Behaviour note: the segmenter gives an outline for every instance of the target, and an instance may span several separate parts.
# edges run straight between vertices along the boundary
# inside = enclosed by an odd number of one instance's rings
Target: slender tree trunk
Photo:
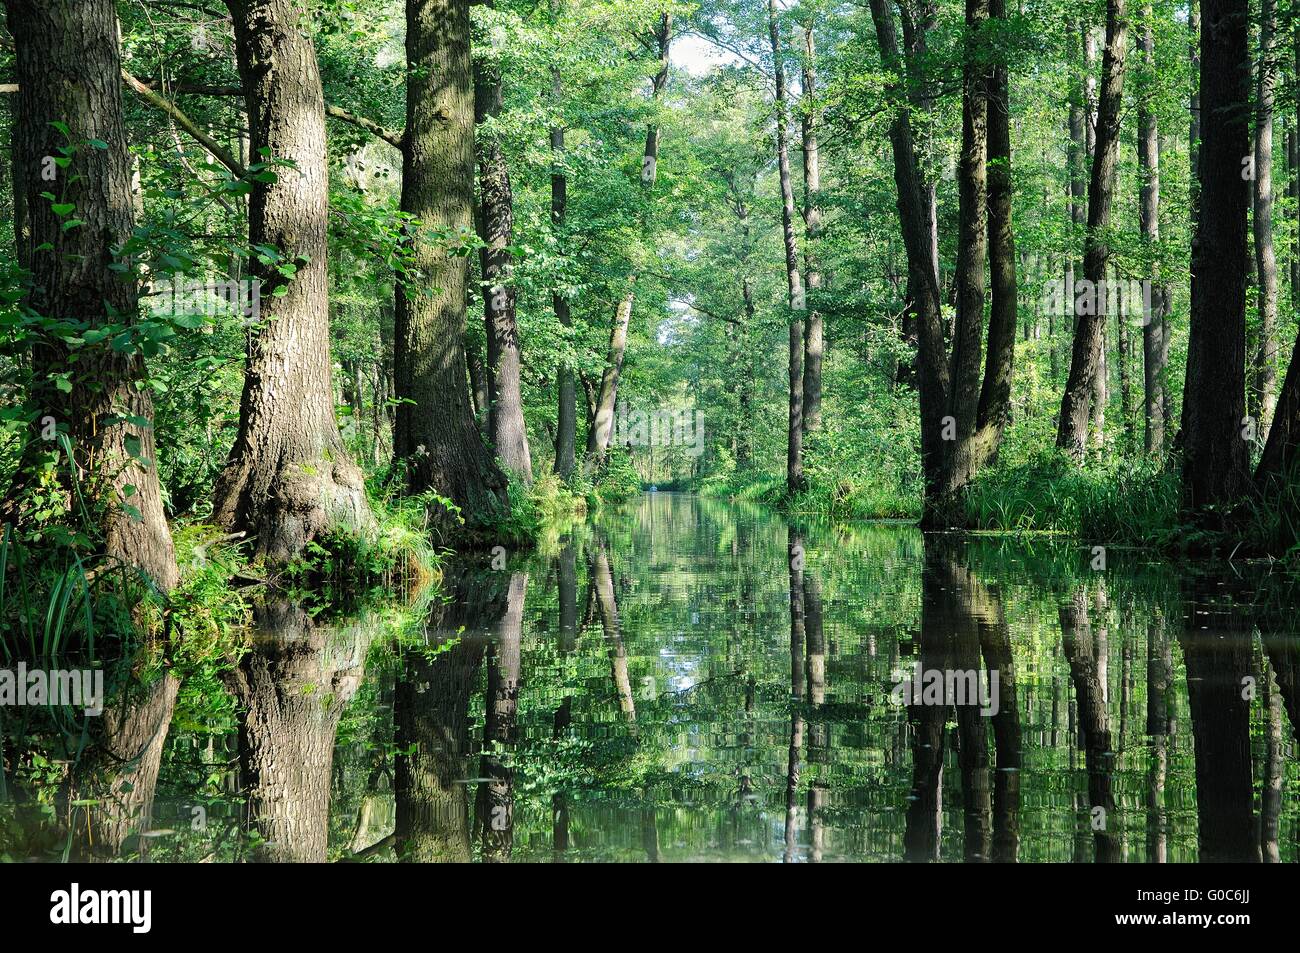
[[[1250,415],[1256,418],[1259,440],[1265,442],[1276,404],[1278,291],[1277,263],[1273,240],[1273,197],[1272,192],[1273,142],[1272,127],[1277,65],[1274,61],[1276,21],[1275,0],[1260,0],[1260,49],[1256,87],[1256,122],[1254,142],[1253,223],[1256,267],[1258,279],[1258,346],[1255,353],[1250,396]]]
[[[789,307],[789,404],[787,452],[787,492],[792,495],[802,491],[805,487],[802,465],[804,369],[803,365],[805,296],[793,223],[795,212],[787,140],[787,95],[782,44],[775,0],[768,0],[768,23],[775,89],[775,129],[778,170],[782,199],[782,220]]]
[[[586,469],[594,474],[604,466],[613,429],[613,419],[633,304],[637,273],[635,268],[628,279],[626,292],[616,309],[601,386],[595,401],[593,424],[588,433]],[[651,104],[657,104],[667,83],[669,72],[669,58],[673,33],[673,23],[670,14],[664,13],[655,36],[660,67],[652,81]],[[659,152],[659,130],[656,118],[648,126],[643,154],[641,179],[647,202],[657,179],[657,167]]]
[[[413,256],[407,282],[397,286],[395,381],[399,405],[395,433],[395,456],[408,462],[409,487],[416,492],[432,489],[459,506],[469,525],[483,524],[505,503],[505,480],[482,441],[472,413],[462,339],[466,323],[468,263],[465,257],[441,246],[425,229],[468,230],[473,224],[474,136],[469,0],[407,0],[407,118],[403,153],[402,210],[414,216],[423,226],[412,234]]]
[[[920,406],[922,470],[926,488],[926,513],[922,524],[932,525],[938,520],[937,502],[945,495],[943,481],[943,421],[948,403],[949,373],[944,352],[940,297],[929,224],[918,167],[905,88],[904,62],[901,55],[891,7],[887,0],[869,0],[882,61],[890,74],[888,92],[896,111],[889,127],[899,218],[907,258],[909,291],[913,296],[913,307],[917,318],[919,402]]]
[[[19,262],[33,275],[28,305],[45,319],[86,323],[93,330],[135,325],[138,312],[137,275],[114,258],[135,226],[131,193],[131,170],[122,112],[117,9],[109,0],[58,3],[6,0],[9,30],[15,40],[17,91],[13,143],[16,213]],[[164,591],[179,581],[172,541],[165,517],[157,472],[152,400],[143,359],[138,351],[118,352],[107,342],[79,347],[74,355],[61,339],[36,345],[32,357],[38,434],[53,421],[72,443],[75,465],[103,505],[101,523],[107,556],[147,574]],[[51,158],[70,145],[76,149],[67,168],[57,169]],[[54,207],[66,203],[76,208],[62,217]],[[59,391],[55,379],[69,380],[70,392]],[[37,439],[30,446],[47,450],[53,445]],[[66,138],[53,124],[66,126]]]
[[[1210,120],[1204,126],[1200,167],[1200,208],[1192,255],[1191,316],[1183,410],[1183,505],[1190,513],[1205,517],[1210,506],[1226,506],[1237,500],[1247,485],[1248,444],[1243,437],[1245,377],[1245,303],[1248,250],[1246,225],[1251,186],[1243,175],[1243,158],[1249,156],[1248,0],[1202,0],[1201,104]]]
[[[1189,99],[1189,119],[1188,136],[1190,172],[1189,191],[1189,201],[1194,242],[1199,219],[1200,191],[1201,127],[1201,0],[1189,0],[1189,61],[1191,77],[1191,91]]]
[[[1084,271],[1093,306],[1078,315],[1070,369],[1059,415],[1057,445],[1079,461],[1083,460],[1087,442],[1090,398],[1096,399],[1096,379],[1103,371],[1102,355],[1106,306],[1104,287],[1110,253],[1105,232],[1109,226],[1120,140],[1121,105],[1128,30],[1126,0],[1108,0],[1105,50],[1103,58],[1103,77],[1099,100],[1095,151],[1088,196],[1088,224],[1085,242]],[[1080,310],[1076,296],[1076,312]]]
[[[987,165],[988,247],[991,301],[985,374],[980,394],[976,436],[973,451],[975,471],[991,463],[996,457],[1011,410],[1011,387],[1014,364],[1018,298],[1016,250],[1012,217],[1013,185],[1011,159],[1009,83],[1006,63],[998,61],[991,74],[987,110],[988,161]],[[993,20],[1006,21],[1005,0],[990,0],[989,15]]]
[[[637,276],[633,275],[628,279],[629,289],[619,303],[611,334],[605,364],[595,404],[593,421],[588,433],[587,454],[589,469],[595,473],[604,464],[612,436],[617,394],[626,349],[627,337],[634,300],[634,284]]]
[[[1164,419],[1165,415],[1164,366],[1166,347],[1163,337],[1167,292],[1161,280],[1158,260],[1160,185],[1160,151],[1158,121],[1153,107],[1155,70],[1154,15],[1152,6],[1148,1],[1142,9],[1142,28],[1138,38],[1139,51],[1143,61],[1144,88],[1138,101],[1138,156],[1140,172],[1139,211],[1140,230],[1146,253],[1152,257],[1147,279],[1150,289],[1150,307],[1143,315],[1144,448],[1147,455],[1162,458],[1165,448]]]
[[[1086,154],[1089,161],[1095,163],[1099,117],[1099,100],[1096,71],[1096,34],[1091,23],[1083,25],[1085,125]],[[1105,435],[1105,420],[1108,398],[1108,378],[1107,325],[1103,314],[1099,329],[1100,341],[1097,373],[1093,376],[1093,386],[1090,405],[1092,446],[1099,450],[1104,447]],[[1086,276],[1086,261],[1082,270]],[[1085,256],[1086,252],[1086,234],[1085,230]]]
[[[554,471],[563,481],[571,481],[576,467],[576,398],[575,372],[570,362],[562,360],[557,375],[558,403]],[[567,202],[567,176],[565,172],[565,128],[561,122],[550,129],[551,167],[551,225],[557,236],[557,240],[563,247]],[[573,327],[569,301],[558,288],[552,291],[552,306],[559,325],[567,329]],[[563,88],[561,72],[558,66],[552,69],[552,96],[554,108],[562,109]],[[551,7],[553,16],[558,15],[563,7],[562,0],[552,0]]]
[[[532,468],[521,394],[521,348],[516,312],[516,290],[512,282],[513,191],[504,153],[496,133],[488,130],[480,135],[479,152],[482,239],[481,262],[490,390],[489,437],[504,467],[526,486],[532,484]],[[502,110],[502,85],[499,64],[480,62],[475,70],[476,120],[480,126],[495,119]]]
[[[816,52],[813,26],[810,21],[804,27],[804,53],[802,75],[803,100],[801,113],[804,183],[805,262],[807,291],[815,298],[822,285],[822,276],[819,269],[817,244],[821,234],[820,181],[821,177],[818,135],[818,108],[816,100]],[[815,306],[809,311],[805,325],[802,423],[804,440],[821,425],[822,369],[824,354],[824,318]]]

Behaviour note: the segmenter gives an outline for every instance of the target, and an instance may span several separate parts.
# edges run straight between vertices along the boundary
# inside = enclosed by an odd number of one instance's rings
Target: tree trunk
[[[1254,151],[1254,177],[1252,198],[1255,259],[1258,278],[1258,346],[1255,352],[1249,412],[1256,419],[1258,439],[1265,442],[1276,404],[1278,291],[1277,263],[1273,240],[1272,149],[1272,126],[1277,65],[1274,61],[1275,37],[1275,0],[1260,0],[1260,49],[1256,87],[1256,119]]]
[[[926,488],[926,513],[922,524],[932,524],[937,519],[936,502],[943,497],[943,420],[948,402],[949,374],[944,352],[939,285],[934,263],[931,226],[926,210],[911,127],[908,102],[904,94],[905,74],[891,7],[887,0],[871,0],[871,10],[882,61],[891,74],[887,90],[896,111],[889,128],[899,217],[908,266],[908,286],[917,320],[919,402],[920,406],[922,470]]]
[[[954,423],[955,437],[949,448],[947,489],[950,494],[965,485],[976,471],[975,434],[978,422],[986,282],[985,277],[989,238],[987,176],[988,134],[988,70],[976,52],[989,16],[989,0],[965,0],[965,21],[967,42],[963,70],[962,141],[958,172],[959,210],[959,236],[956,280],[957,292],[957,316],[953,344],[949,416]]]
[[[557,373],[558,400],[554,471],[565,483],[572,479],[576,466],[576,399],[575,370],[568,361],[562,361]],[[557,236],[557,243],[563,248],[567,201],[567,177],[564,166],[565,128],[560,122],[549,130],[552,163],[551,176],[551,225]],[[569,301],[559,289],[552,291],[552,306],[559,325],[567,329],[573,327]],[[562,109],[562,77],[558,66],[552,69],[552,96],[554,108]],[[561,10],[561,0],[553,0],[551,5],[553,16]]]
[[[252,154],[293,161],[295,168],[278,168],[274,181],[254,181],[250,199],[249,244],[274,249],[277,263],[254,262],[251,273],[260,282],[261,324],[250,342],[237,437],[214,492],[214,518],[222,526],[254,536],[256,551],[277,562],[287,561],[321,533],[337,529],[360,533],[373,526],[361,471],[351,460],[341,440],[335,416],[328,314],[328,173],[324,98],[312,38],[301,29],[299,6],[287,0],[227,0],[235,26],[236,50],[250,119]],[[291,280],[285,278],[276,265],[297,268]]]
[[[1167,292],[1161,280],[1158,262],[1160,185],[1160,152],[1158,122],[1154,107],[1155,48],[1154,43],[1154,12],[1149,1],[1142,9],[1143,26],[1138,38],[1138,46],[1143,62],[1144,87],[1138,101],[1138,156],[1140,172],[1139,212],[1140,230],[1146,253],[1152,257],[1147,279],[1150,284],[1150,308],[1143,315],[1144,448],[1148,455],[1162,459],[1165,449],[1164,419],[1165,415],[1164,363],[1168,348],[1163,334]]]
[[[8,26],[14,39],[17,83],[13,144],[16,211],[25,209],[16,223],[18,262],[32,273],[29,306],[42,317],[105,330],[108,340],[71,351],[61,338],[34,346],[32,403],[36,405],[38,432],[51,417],[72,443],[75,465],[103,505],[101,525],[107,557],[144,572],[160,589],[169,590],[179,581],[172,540],[166,521],[157,473],[152,401],[140,352],[119,352],[109,345],[120,325],[134,326],[138,315],[137,275],[114,257],[134,230],[130,163],[122,114],[117,9],[109,0],[51,4],[24,0],[7,0]],[[55,169],[50,158],[69,145],[76,148],[66,169]],[[56,204],[73,204],[72,218],[55,213]],[[68,394],[57,389],[56,379],[70,380]],[[43,440],[33,440],[32,448],[49,447]],[[68,131],[66,138],[53,124],[62,123]]]
[[[1011,159],[1009,81],[1006,63],[998,62],[992,71],[987,108],[988,163],[987,167],[988,249],[991,301],[985,374],[980,395],[976,437],[973,452],[975,471],[991,463],[996,457],[1011,410],[1011,393],[1018,305],[1017,265],[1012,214],[1013,185]],[[1006,21],[1005,0],[990,0],[989,15],[993,20]]]
[[[513,573],[510,580],[507,606],[489,645],[484,736],[485,743],[479,771],[480,781],[476,803],[483,859],[489,861],[508,861],[513,847],[513,770],[508,759],[515,740],[521,672],[521,643],[524,607],[528,581],[528,573]]]
[[[817,244],[821,236],[820,179],[820,161],[818,137],[818,109],[816,101],[816,51],[812,22],[804,26],[804,57],[802,74],[803,102],[801,112],[801,125],[805,190],[803,215],[805,226],[805,262],[807,291],[815,298],[822,285],[822,277],[819,270]],[[821,425],[822,369],[824,354],[824,320],[814,301],[814,307],[808,312],[804,335],[804,365],[802,418],[803,440]]]
[[[593,426],[589,429],[586,468],[593,473],[598,472],[605,464],[613,427],[613,417],[633,305],[637,273],[635,269],[629,277],[627,290],[616,310],[610,337],[610,344],[594,411]],[[656,105],[667,83],[671,42],[673,34],[671,15],[664,13],[655,36],[660,67],[652,80],[651,103]],[[659,132],[657,120],[648,124],[642,162],[642,186],[648,194],[657,180],[657,165],[659,150]]]
[[[782,221],[789,308],[789,409],[787,433],[787,493],[792,495],[801,492],[805,487],[802,467],[804,370],[803,365],[805,299],[793,222],[795,213],[788,149],[786,100],[787,95],[782,44],[775,0],[768,0],[768,24],[775,88],[775,141],[782,201]]]
[[[1191,316],[1183,407],[1183,505],[1190,513],[1204,517],[1211,506],[1224,506],[1236,501],[1247,486],[1248,443],[1243,439],[1245,375],[1245,311],[1247,246],[1247,215],[1251,186],[1243,175],[1243,158],[1249,157],[1249,118],[1248,13],[1246,0],[1202,0],[1201,105],[1211,120],[1204,125],[1201,148],[1199,221],[1192,250]]]
[[[629,290],[619,303],[611,335],[600,386],[597,395],[593,421],[588,433],[587,453],[589,468],[595,474],[604,464],[612,435],[618,385],[620,380],[634,298],[633,288],[636,278],[635,274],[629,278]]]
[[[458,505],[469,525],[483,525],[505,504],[505,480],[485,446],[474,420],[467,385],[467,367],[462,341],[466,320],[468,259],[441,245],[441,239],[418,230],[411,236],[413,255],[406,281],[397,287],[395,378],[399,406],[395,434],[395,455],[409,463],[408,484],[415,493],[432,489]],[[406,49],[408,72],[401,208],[430,230],[469,231],[473,222],[474,139],[469,0],[408,0]]]
[[[513,241],[513,192],[501,142],[494,132],[482,133],[479,151],[482,241],[481,262],[490,391],[489,436],[503,465],[526,486],[532,484],[532,468],[521,394],[521,349],[516,313],[516,290],[511,281],[512,262],[510,248]],[[475,69],[476,120],[481,125],[498,117],[502,103],[502,85],[499,64],[480,63]]]
[[[1108,0],[1105,50],[1103,58],[1103,77],[1099,100],[1094,159],[1088,194],[1088,224],[1085,239],[1084,271],[1093,306],[1085,310],[1093,313],[1078,314],[1070,369],[1059,415],[1057,445],[1079,461],[1083,459],[1087,443],[1090,398],[1096,399],[1096,380],[1103,371],[1103,349],[1106,303],[1103,291],[1110,251],[1105,233],[1109,226],[1120,140],[1121,105],[1128,30],[1126,0]]]

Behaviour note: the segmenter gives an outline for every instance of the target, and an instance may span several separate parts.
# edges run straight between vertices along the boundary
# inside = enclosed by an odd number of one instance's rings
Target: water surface
[[[1170,564],[1140,550],[1096,549],[1069,542],[927,535],[905,524],[800,525],[758,508],[681,494],[651,493],[546,541],[536,552],[448,567],[442,600],[412,637],[382,640],[374,613],[339,619],[281,602],[260,606],[253,650],[213,688],[230,704],[228,731],[175,722],[176,686],[157,682],[96,726],[98,748],[117,753],[78,761],[86,805],[71,834],[57,823],[71,808],[8,812],[8,856],[40,859],[105,850],[126,858],[398,861],[1164,861],[1297,859],[1297,607],[1289,582],[1266,566]],[[898,688],[928,674],[984,690],[965,698]]]

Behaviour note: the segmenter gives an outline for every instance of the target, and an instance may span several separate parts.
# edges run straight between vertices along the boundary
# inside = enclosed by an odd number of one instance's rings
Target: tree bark
[[[949,414],[956,430],[949,452],[948,492],[953,493],[969,481],[976,469],[974,438],[978,422],[986,282],[985,275],[989,240],[987,174],[988,138],[988,69],[981,61],[979,46],[989,14],[989,0],[965,0],[966,43],[963,70],[962,142],[958,173],[959,209],[959,238],[956,280],[957,292],[957,314],[953,345]]]
[[[116,252],[131,236],[135,225],[131,195],[131,170],[122,111],[117,9],[109,0],[51,4],[29,0],[6,0],[8,26],[14,38],[17,82],[13,144],[18,262],[32,272],[29,305],[41,317],[96,329],[135,325],[138,315],[137,274],[116,259]],[[103,343],[82,346],[73,353],[62,339],[45,341],[32,349],[33,399],[38,411],[37,430],[50,418],[67,434],[84,487],[104,504],[101,527],[108,559],[139,569],[164,591],[177,585],[178,572],[157,475],[153,409],[144,361],[138,349],[120,352],[109,346],[113,333]],[[50,160],[68,145],[75,148],[69,166],[55,170]],[[55,204],[73,204],[72,218],[56,214]],[[71,392],[61,392],[54,381],[66,374]],[[47,181],[46,169],[59,177]],[[54,124],[66,126],[66,138]],[[54,203],[42,193],[58,195]],[[35,439],[32,447],[49,446]]]
[[[466,358],[461,341],[466,322],[468,260],[444,244],[473,229],[474,133],[469,0],[407,0],[407,102],[401,208],[421,223],[411,236],[414,255],[397,293],[395,382],[399,405],[395,433],[395,455],[409,464],[408,480],[411,491],[433,490],[454,502],[470,526],[482,526],[505,505],[505,479],[484,445],[473,416],[467,384]]]
[[[1160,151],[1158,121],[1154,108],[1155,49],[1154,44],[1154,12],[1149,1],[1142,9],[1143,26],[1138,38],[1138,48],[1143,60],[1146,87],[1142,90],[1138,103],[1138,156],[1140,172],[1139,211],[1140,230],[1145,250],[1151,261],[1147,279],[1150,283],[1150,308],[1143,317],[1144,450],[1149,455],[1162,459],[1165,451],[1164,417],[1165,409],[1164,371],[1168,343],[1164,334],[1164,316],[1167,305],[1167,291],[1161,280],[1158,259],[1160,187]]]
[[[1191,315],[1183,409],[1183,507],[1191,514],[1207,518],[1210,506],[1225,506],[1237,500],[1247,485],[1248,444],[1243,438],[1245,375],[1245,307],[1247,258],[1247,215],[1251,188],[1243,173],[1243,159],[1249,156],[1249,116],[1248,13],[1246,0],[1202,0],[1200,102],[1209,120],[1203,128],[1200,165],[1200,207],[1192,254]]]
[[[802,72],[802,96],[801,123],[804,182],[805,263],[807,292],[815,298],[822,285],[817,246],[822,231],[820,202],[821,176],[818,131],[819,114],[816,99],[816,49],[812,21],[804,25],[804,54]],[[821,426],[822,372],[825,345],[823,318],[814,301],[805,324],[802,423],[804,441]]]
[[[483,284],[489,389],[489,437],[504,467],[526,486],[532,483],[532,468],[521,394],[521,349],[516,312],[516,290],[511,280],[512,262],[510,248],[513,241],[513,191],[505,156],[496,133],[480,133],[479,149],[482,247],[480,255]],[[502,82],[498,64],[481,62],[475,68],[476,119],[479,126],[498,117],[502,103]]]
[[[277,562],[288,561],[319,534],[333,530],[365,532],[373,525],[361,470],[351,461],[340,436],[335,416],[328,314],[328,168],[323,91],[312,39],[300,28],[301,9],[289,0],[227,0],[234,23],[239,70],[245,89],[253,154],[293,161],[294,168],[278,168],[274,181],[254,181],[249,204],[249,244],[273,248],[277,263],[254,262],[251,273],[260,284],[261,325],[250,341],[237,437],[214,492],[214,519],[222,526],[254,536],[254,550]],[[276,265],[297,269],[287,280]]]
[[[1277,263],[1273,240],[1273,196],[1272,192],[1273,142],[1272,127],[1277,66],[1274,60],[1276,21],[1275,0],[1260,0],[1260,40],[1256,86],[1256,120],[1254,141],[1253,222],[1256,267],[1258,278],[1257,300],[1258,312],[1258,345],[1254,358],[1249,413],[1257,420],[1257,434],[1261,443],[1266,440],[1276,404],[1278,292]]]
[[[575,371],[569,361],[562,361],[557,373],[558,400],[554,471],[564,482],[571,481],[576,467],[576,429],[577,425]],[[565,129],[562,123],[557,123],[549,132],[552,164],[551,173],[551,227],[557,234],[557,243],[563,244],[567,204],[567,176],[565,172]],[[552,305],[557,321],[566,329],[573,327],[569,301],[558,288],[552,291]],[[561,72],[558,66],[552,69],[552,96],[554,108],[562,109],[563,88]],[[554,16],[562,10],[562,0],[552,0],[551,8]]]
[[[626,292],[616,309],[601,386],[596,399],[592,425],[588,433],[586,469],[595,474],[605,465],[613,427],[613,419],[633,304],[637,272],[634,268],[628,279]],[[671,16],[665,12],[662,16],[655,37],[660,68],[652,80],[651,101],[657,104],[667,83],[669,72],[669,59],[673,28]],[[659,131],[657,119],[648,124],[643,153],[641,183],[648,194],[656,183],[659,149]]]
[[[805,488],[802,465],[804,369],[803,365],[805,296],[793,223],[795,213],[788,148],[786,100],[787,94],[782,44],[775,0],[768,0],[768,31],[773,60],[773,76],[775,87],[775,142],[782,202],[782,222],[789,309],[789,409],[787,433],[787,493],[795,495]]]
[[[908,283],[917,320],[919,403],[920,407],[922,468],[926,491],[926,512],[922,525],[932,525],[936,518],[936,502],[944,496],[943,475],[943,420],[948,402],[949,374],[944,352],[940,297],[929,224],[912,133],[908,100],[904,94],[905,74],[891,7],[886,0],[871,0],[872,16],[884,66],[891,73],[887,90],[896,112],[889,127],[899,218],[908,266]]]
[[[988,251],[991,299],[985,374],[979,400],[977,428],[972,455],[976,472],[995,460],[1011,410],[1011,388],[1014,363],[1018,302],[1017,265],[1012,213],[1013,184],[1011,158],[1009,80],[1006,63],[999,61],[992,70],[987,106],[987,150]],[[1005,0],[990,0],[989,15],[993,20],[1006,21]]]
[[[1127,44],[1127,0],[1108,0],[1105,50],[1103,57],[1103,74],[1097,115],[1096,144],[1088,195],[1088,224],[1085,239],[1084,273],[1093,298],[1091,312],[1078,315],[1069,373],[1059,415],[1057,446],[1079,461],[1083,459],[1087,444],[1090,398],[1096,400],[1097,377],[1104,372],[1103,355],[1106,297],[1103,292],[1110,252],[1105,233],[1109,225],[1120,140],[1121,105]]]

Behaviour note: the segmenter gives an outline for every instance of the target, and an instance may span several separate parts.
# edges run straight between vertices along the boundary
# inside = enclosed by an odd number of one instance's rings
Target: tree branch
[[[358,127],[389,143],[399,150],[403,148],[404,137],[403,133],[388,129],[366,118],[358,116],[337,106],[326,104],[326,114],[331,117]]]
[[[228,168],[238,179],[247,176],[247,170],[230,152],[205,133],[182,111],[175,104],[140,81],[123,68],[121,77],[131,89],[147,102],[170,117],[186,132],[215,158]]]

